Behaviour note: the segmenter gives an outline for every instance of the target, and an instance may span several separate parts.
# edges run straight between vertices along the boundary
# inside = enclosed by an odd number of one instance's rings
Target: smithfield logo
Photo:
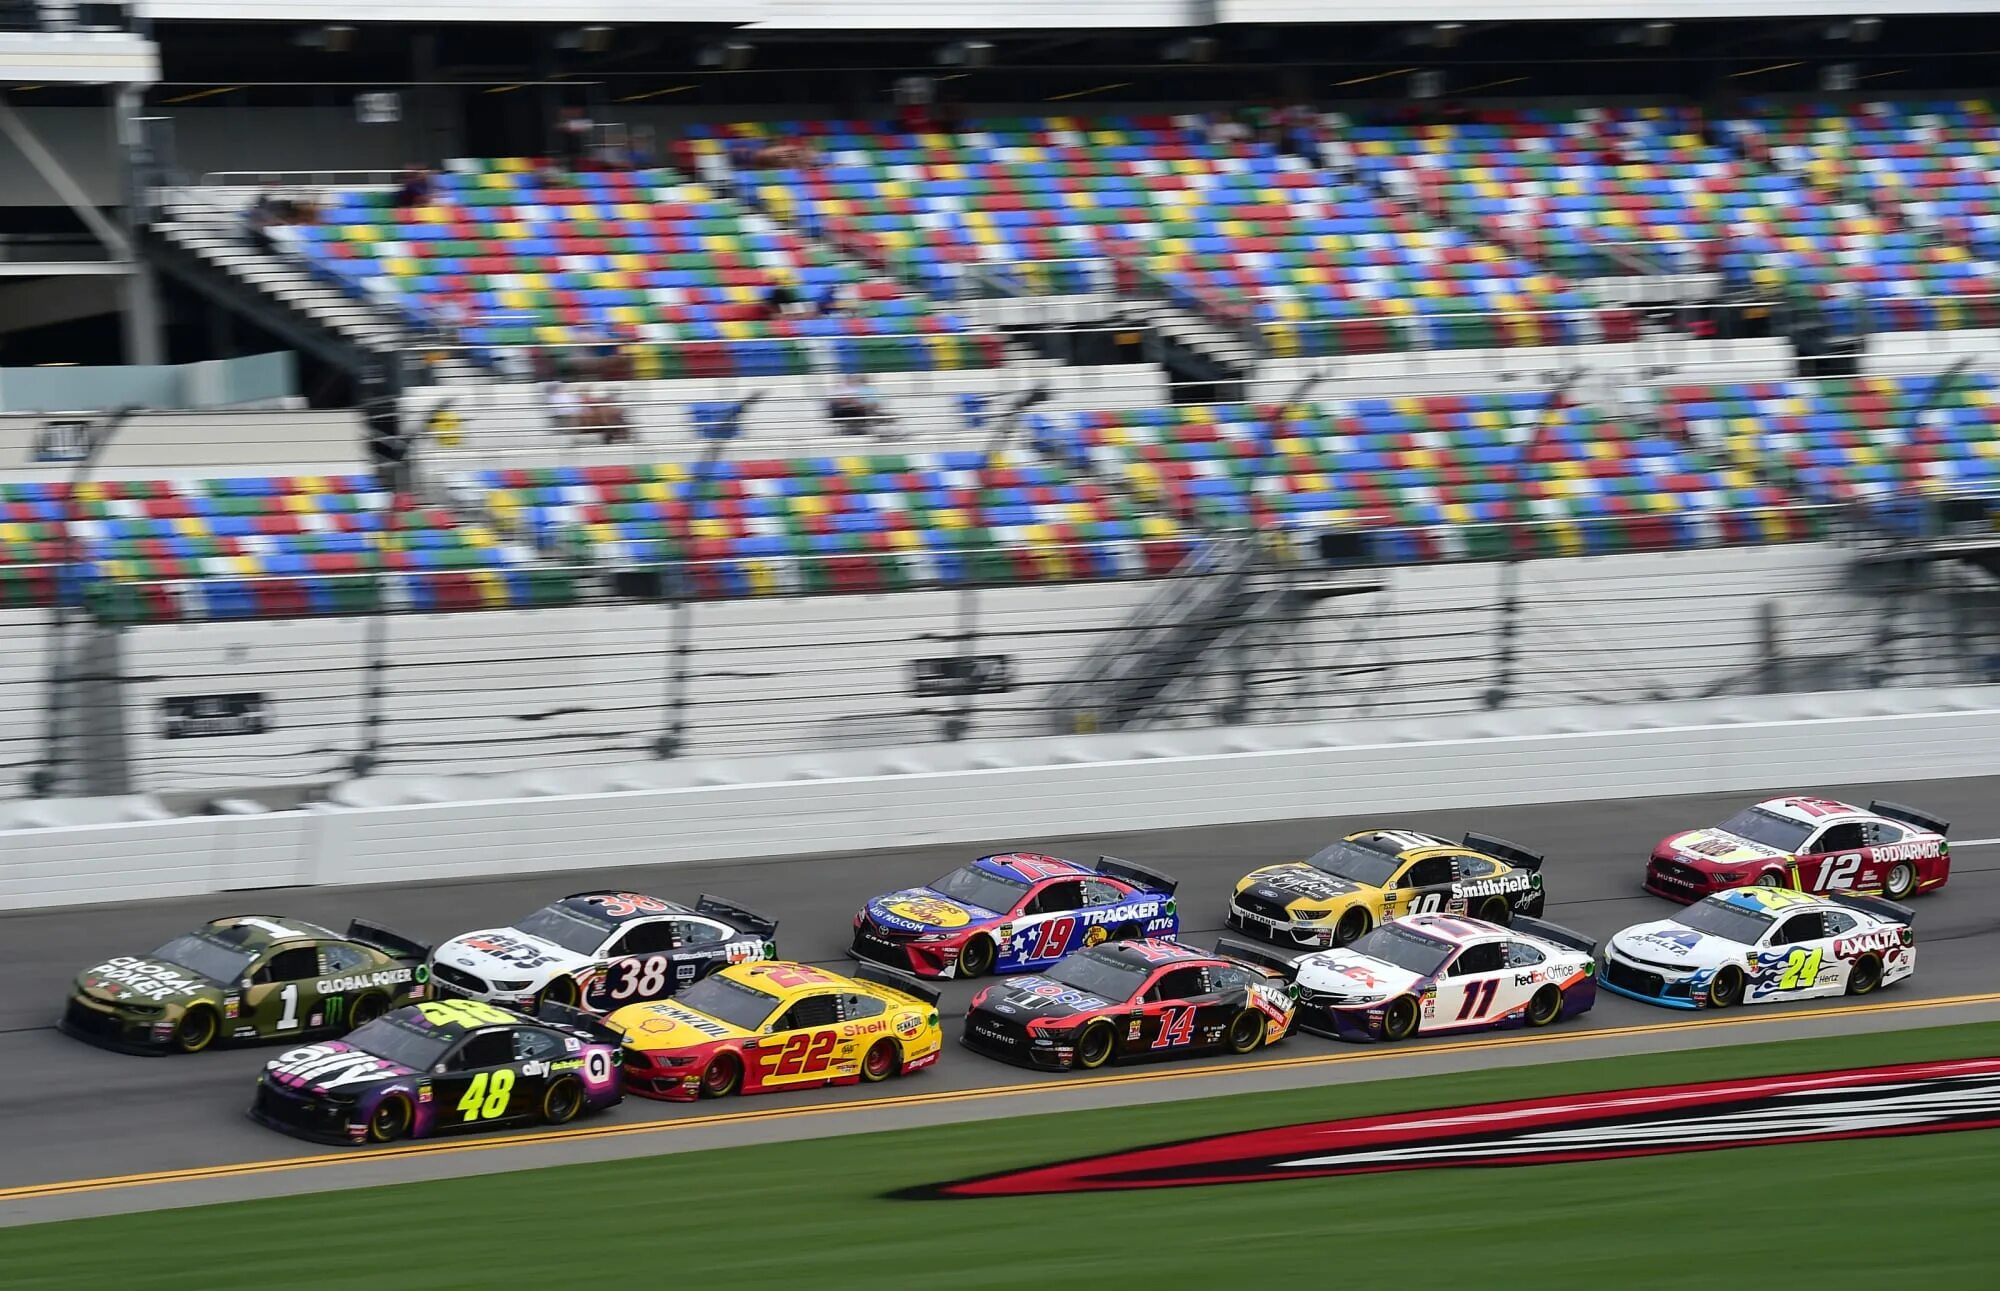
[[[1762,1146],[2000,1128],[2000,1058],[1983,1058],[1572,1095],[1294,1125],[1167,1144],[902,1191],[904,1199],[978,1198],[1257,1182],[1453,1167],[1515,1167]]]

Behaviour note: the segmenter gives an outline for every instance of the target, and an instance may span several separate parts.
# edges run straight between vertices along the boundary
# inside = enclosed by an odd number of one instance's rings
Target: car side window
[[[1435,856],[1420,860],[1411,865],[1401,882],[1401,886],[1414,888],[1439,886],[1451,883],[1455,876],[1455,862],[1452,856]]]
[[[1239,968],[1226,966],[1211,966],[1208,971],[1209,990],[1220,991],[1240,989],[1247,987],[1253,979],[1247,971]]]
[[[1025,912],[1029,914],[1052,913],[1080,908],[1084,904],[1082,886],[1079,880],[1067,879],[1052,882],[1044,886],[1031,900]]]
[[[536,1028],[519,1028],[513,1032],[513,1059],[517,1061],[542,1060],[552,1060],[560,1057],[566,1052],[562,1038],[554,1033]]]
[[[1879,821],[1870,823],[1867,827],[1868,835],[1868,845],[1875,846],[1889,845],[1902,841],[1908,836],[1908,832],[1898,825]]]
[[[468,1037],[448,1059],[449,1069],[463,1071],[501,1066],[512,1062],[514,1054],[513,1027],[481,1032]]]
[[[839,997],[841,1021],[853,1021],[878,1016],[886,1011],[886,1003],[879,998],[847,992]]]
[[[1505,966],[1511,968],[1527,968],[1546,962],[1546,955],[1537,947],[1521,942],[1511,942],[1506,945]]]
[[[679,944],[683,948],[699,947],[718,944],[728,939],[729,934],[719,926],[702,920],[679,920],[674,925]]]
[[[801,998],[782,1014],[772,1028],[778,1032],[832,1024],[840,1021],[837,995],[830,993],[821,993]]]
[[[351,972],[360,968],[368,962],[368,956],[356,947],[338,943],[327,943],[320,948],[323,971],[327,976]]]
[[[1845,911],[1826,911],[1821,914],[1823,922],[1823,936],[1839,936],[1854,930],[1858,925],[1858,919]]]
[[[1796,914],[1788,918],[1772,934],[1771,945],[1793,945],[1817,940],[1823,936],[1824,921],[1820,912],[1815,911]]]
[[[1497,971],[1503,967],[1503,955],[1501,943],[1495,942],[1483,942],[1463,948],[1446,972],[1450,977]]]
[[[301,981],[318,976],[319,956],[317,947],[303,946],[283,950],[270,957],[252,976],[252,983],[258,985],[278,982]]]
[[[1810,852],[1817,853],[1840,851],[1859,848],[1867,845],[1863,826],[1857,821],[1832,825],[1823,830],[1816,841],[1810,845]]]
[[[1146,993],[1145,998],[1149,1003],[1187,998],[1203,994],[1205,989],[1203,971],[1199,966],[1174,969],[1162,975]]]
[[[1125,899],[1126,893],[1117,885],[1101,879],[1086,879],[1081,881],[1084,905],[1097,906],[1115,904]]]
[[[613,942],[607,953],[615,955],[646,954],[675,950],[674,920],[657,920],[633,926]]]

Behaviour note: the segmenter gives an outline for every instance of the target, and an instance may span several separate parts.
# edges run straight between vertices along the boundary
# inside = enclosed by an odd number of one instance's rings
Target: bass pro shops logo
[[[904,1191],[906,1199],[974,1198],[1257,1182],[1453,1167],[1514,1167],[1858,1138],[1891,1137],[2000,1127],[2000,1057],[1583,1094],[1293,1125],[1149,1147]]]

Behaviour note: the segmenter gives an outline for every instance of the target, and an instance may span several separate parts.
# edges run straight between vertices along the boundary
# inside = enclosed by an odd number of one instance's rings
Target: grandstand
[[[0,106],[49,193],[119,254],[127,358],[159,356],[142,301],[159,284],[176,354],[218,360],[249,344],[297,350],[319,411],[222,412],[171,442],[144,416],[70,460],[46,455],[0,473],[0,606],[24,634],[35,610],[108,634],[219,622],[284,638],[289,623],[494,611],[576,627],[635,607],[952,593],[1065,591],[1102,639],[1037,672],[1038,703],[1102,672],[1091,651],[1123,649],[1161,677],[1118,701],[1130,726],[1200,720],[1216,710],[1192,682],[1225,651],[1277,650],[1256,628],[1274,604],[1363,603],[1440,565],[1796,546],[1929,541],[1987,515],[1958,496],[1994,485],[2000,124],[1988,102],[1913,86],[1908,96],[1784,95],[1725,101],[1697,82],[1692,46],[1624,94],[1505,101],[1326,84],[1324,32],[1298,31],[1298,60],[1247,42],[1229,94],[1211,71],[1164,65],[1133,95],[1031,107],[980,68],[912,90],[886,37],[864,117],[779,85],[757,105],[705,75],[673,111],[608,61],[583,93],[593,119],[588,145],[564,156],[515,90],[551,106],[569,91],[556,76],[385,93],[426,114],[423,130],[314,117],[324,157],[229,135],[259,107],[199,107],[219,49],[257,46],[248,30],[203,49],[164,12],[152,28],[170,84],[123,94],[128,236],[97,227],[54,118],[13,91]],[[16,328],[0,354],[80,353],[106,338],[70,320]],[[1534,80],[1597,37],[1575,23],[1551,29],[1551,54],[1497,42]],[[1732,655],[1679,689],[1771,683]],[[504,26],[459,38],[463,60],[525,45]],[[805,33],[757,44],[778,68],[823,48]],[[39,444],[39,418],[109,409],[6,409],[0,417]],[[473,129],[438,126],[445,98],[500,116]],[[1251,89],[1261,60],[1287,90]],[[355,58],[387,60],[367,28]],[[414,191],[407,156],[436,163]]]

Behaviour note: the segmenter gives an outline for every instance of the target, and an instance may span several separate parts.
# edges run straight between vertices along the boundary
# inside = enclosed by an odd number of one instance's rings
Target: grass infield
[[[0,1230],[0,1288],[355,1288],[700,1288],[1179,1288],[1245,1291],[1254,1284],[1633,1291],[1643,1288],[1960,1288],[1988,1285],[2000,1253],[1991,1201],[2000,1130],[1502,1170],[1454,1170],[1090,1196],[923,1202],[884,1199],[891,1190],[1162,1141],[1298,1121],[1558,1093],[2000,1053],[2000,1024],[1983,1024],[1589,1061],[970,1123]]]

